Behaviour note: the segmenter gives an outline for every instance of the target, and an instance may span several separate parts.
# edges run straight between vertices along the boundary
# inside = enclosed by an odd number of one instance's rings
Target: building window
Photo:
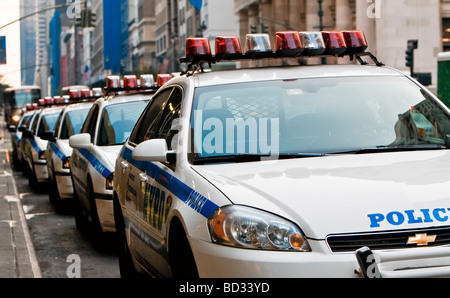
[[[443,51],[450,51],[450,18],[443,18],[442,22],[443,34],[442,32],[443,40],[442,38],[443,47]]]

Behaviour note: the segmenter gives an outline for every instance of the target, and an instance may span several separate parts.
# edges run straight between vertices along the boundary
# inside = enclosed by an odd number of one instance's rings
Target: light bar
[[[268,34],[247,34],[245,42],[244,53],[242,53],[241,45],[237,36],[218,36],[215,40],[215,55],[211,55],[209,40],[206,38],[188,38],[186,41],[186,58],[181,58],[179,62],[188,64],[187,70],[183,73],[189,73],[198,69],[203,69],[202,64],[207,62],[209,66],[222,60],[241,60],[275,58],[287,58],[329,56],[342,57],[348,55],[351,59],[356,58],[362,64],[368,64],[360,58],[368,55],[377,66],[383,66],[384,64],[378,61],[375,56],[366,51],[368,45],[363,31],[354,30],[352,31],[332,31],[310,32],[286,31],[277,32],[275,38],[275,50],[272,49]]]
[[[344,53],[349,55],[362,53],[368,48],[368,44],[365,35],[363,31],[342,31],[347,47],[347,51]]]
[[[157,77],[157,86],[161,87],[162,86],[169,81],[172,77],[170,74],[158,74]]]
[[[186,58],[191,61],[204,59],[208,59],[212,56],[210,44],[208,38],[188,38],[186,41]]]
[[[223,60],[221,59],[230,60],[236,59],[242,57],[242,51],[239,39],[237,36],[217,36],[215,42],[215,55],[218,60]]]
[[[325,51],[326,49],[324,40],[321,32],[299,32],[299,35],[301,39],[304,48],[303,55],[305,56],[309,56],[322,55]]]
[[[346,52],[347,48],[344,37],[342,32],[336,31],[323,31],[322,34],[325,43],[326,49],[324,53],[324,55],[333,55],[338,56],[343,54]]]

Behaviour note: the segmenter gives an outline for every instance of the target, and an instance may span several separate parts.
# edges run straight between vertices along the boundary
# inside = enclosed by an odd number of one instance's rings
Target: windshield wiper
[[[353,150],[338,152],[332,152],[327,155],[353,154],[362,154],[379,153],[388,152],[409,151],[432,150],[439,150],[448,149],[446,146],[437,144],[430,144],[428,145],[412,145],[390,146],[379,146],[372,148],[364,148]]]
[[[300,158],[304,158],[319,157],[327,155],[323,153],[282,153],[280,154],[272,154],[274,155],[266,154],[242,154],[230,155],[218,156],[202,157],[198,157],[193,159],[193,163],[197,165],[199,164],[214,163],[225,163],[223,162],[232,163],[255,162],[267,160],[275,160]]]

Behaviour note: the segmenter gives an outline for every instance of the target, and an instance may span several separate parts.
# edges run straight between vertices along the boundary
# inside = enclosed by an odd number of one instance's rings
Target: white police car
[[[31,187],[36,189],[39,184],[48,182],[48,174],[46,160],[46,154],[45,154],[48,141],[40,138],[40,134],[46,131],[53,130],[54,127],[59,116],[63,109],[63,106],[54,106],[53,98],[47,98],[40,101],[43,108],[37,111],[29,129],[24,130],[22,136],[22,142],[24,142],[24,146],[22,150],[23,159],[25,164],[26,170]]]
[[[115,232],[112,199],[112,187],[114,172],[114,164],[119,150],[128,137],[136,122],[148,102],[154,94],[154,80],[151,76],[151,86],[145,85],[144,81],[150,77],[144,74],[141,78],[141,91],[137,86],[136,76],[124,76],[124,87],[121,87],[120,78],[116,76],[109,77],[107,81],[108,92],[117,92],[121,90],[128,90],[126,94],[112,95],[101,98],[95,102],[91,108],[79,134],[74,135],[69,138],[69,145],[74,149],[70,159],[70,170],[73,183],[75,202],[76,206],[75,217],[77,228],[83,230],[92,225],[90,231],[100,234],[104,232]]]
[[[94,101],[101,96],[101,88],[99,94],[97,90],[84,89],[80,90],[70,90],[70,104],[65,107],[59,117],[53,130],[42,133],[41,138],[48,141],[46,152],[47,167],[49,179],[49,198],[57,210],[62,208],[63,201],[71,202],[73,198],[73,187],[70,172],[70,158],[72,154],[72,149],[69,145],[69,140],[70,136],[80,133],[81,128]]]
[[[384,66],[366,51],[365,37],[361,31],[312,33],[278,32],[276,51],[255,47],[269,44],[267,35],[247,35],[246,52],[242,55],[238,38],[220,37],[216,38],[216,54],[211,56],[208,39],[188,39],[184,62],[190,63],[187,74],[174,78],[159,90],[140,118],[117,159],[114,181],[114,199],[117,230],[123,241],[119,261],[122,276],[146,273],[155,276],[246,277],[365,277],[450,276],[450,270],[450,195],[449,146],[450,128],[450,110],[414,80],[398,71]],[[350,55],[365,65],[332,65],[286,66],[206,72],[195,71],[202,62],[214,63],[229,59],[277,58],[291,55],[297,58],[314,54]],[[362,57],[370,56],[377,65],[367,65]]]
[[[21,148],[20,144],[22,139],[22,130],[24,130],[31,121],[35,113],[35,109],[31,107],[31,103],[27,109],[27,110],[19,121],[16,128],[16,125],[11,125],[7,128],[11,134],[12,154],[13,160],[13,164],[14,168],[19,169],[21,168],[22,160],[22,155]]]

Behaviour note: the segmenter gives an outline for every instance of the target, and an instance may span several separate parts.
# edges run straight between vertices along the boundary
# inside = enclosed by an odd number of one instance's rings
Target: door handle
[[[128,163],[124,161],[121,161],[122,172],[124,175],[128,167]]]
[[[147,185],[148,180],[148,176],[144,173],[140,173],[139,175],[141,182],[141,187],[145,187],[146,183]]]

